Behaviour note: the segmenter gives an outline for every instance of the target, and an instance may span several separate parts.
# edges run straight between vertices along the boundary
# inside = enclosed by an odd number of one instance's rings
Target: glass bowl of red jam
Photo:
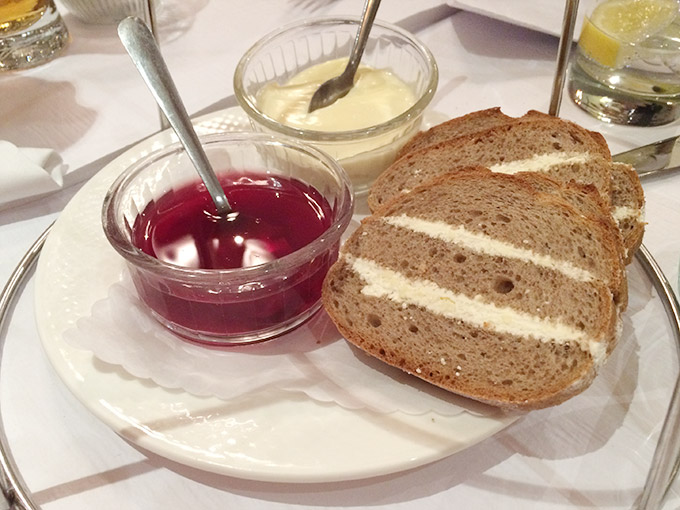
[[[374,22],[353,87],[348,94],[329,107],[308,113],[309,100],[320,84],[342,72],[352,48],[360,20],[354,17],[318,17],[287,25],[266,35],[252,45],[240,59],[233,76],[235,96],[256,130],[290,136],[321,149],[339,161],[351,178],[355,193],[364,194],[378,175],[393,162],[399,150],[421,127],[424,112],[434,96],[438,82],[438,68],[431,51],[412,34],[395,25],[378,20]]]
[[[341,237],[349,223],[353,210],[353,194],[350,180],[342,168],[327,154],[293,140],[255,133],[232,133],[204,136],[201,140],[231,206],[231,214],[220,216],[184,150],[177,144],[149,155],[122,173],[106,194],[102,214],[104,232],[110,243],[125,260],[139,297],[158,321],[181,337],[195,342],[212,345],[241,344],[265,340],[282,334],[301,324],[319,309],[322,282],[330,265],[337,259]]]

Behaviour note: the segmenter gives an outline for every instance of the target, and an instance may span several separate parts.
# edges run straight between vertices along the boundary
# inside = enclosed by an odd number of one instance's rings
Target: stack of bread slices
[[[323,293],[324,306],[341,333],[353,344],[373,356],[449,391],[497,406],[514,409],[536,409],[560,403],[588,387],[620,337],[621,315],[627,304],[626,267],[642,241],[644,196],[637,175],[631,167],[613,162],[603,137],[562,119],[531,111],[519,118],[509,117],[496,108],[453,119],[417,135],[402,150],[399,157],[375,182],[367,199],[372,212],[342,247],[340,258],[326,276]]]

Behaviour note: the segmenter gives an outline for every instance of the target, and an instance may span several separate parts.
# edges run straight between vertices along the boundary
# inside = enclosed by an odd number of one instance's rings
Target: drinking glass
[[[577,47],[570,64],[568,87],[571,98],[583,109],[601,120],[612,123],[645,126],[652,126],[670,123],[680,117],[680,9],[678,0],[600,0],[587,12]]]
[[[67,28],[58,12],[53,0],[0,0],[0,70],[8,70],[28,68],[42,64],[56,57],[67,45],[69,38],[69,34]]]

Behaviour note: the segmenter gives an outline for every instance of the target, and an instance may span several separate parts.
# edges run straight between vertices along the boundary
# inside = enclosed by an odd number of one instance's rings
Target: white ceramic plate
[[[87,316],[94,302],[105,297],[110,284],[118,280],[123,269],[123,261],[107,243],[100,224],[100,210],[105,193],[117,175],[133,161],[175,140],[165,132],[145,140],[106,166],[79,191],[57,220],[42,251],[36,275],[36,314],[38,327],[45,351],[59,376],[82,403],[121,436],[140,446],[177,462],[208,471],[254,480],[305,482],[336,481],[363,478],[409,469],[445,457],[485,439],[510,424],[515,418],[499,414],[483,417],[465,413],[452,417],[445,417],[432,413],[416,416],[399,413],[384,414],[367,411],[351,411],[333,404],[316,402],[302,395],[272,391],[262,392],[233,401],[197,397],[182,391],[165,389],[147,380],[135,378],[119,367],[102,362],[87,351],[75,349],[61,337],[80,317]],[[196,122],[200,133],[214,132],[248,128],[240,109],[229,109]]]

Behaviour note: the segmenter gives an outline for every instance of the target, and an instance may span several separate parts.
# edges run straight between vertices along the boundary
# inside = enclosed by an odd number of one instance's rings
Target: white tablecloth
[[[4,353],[0,391],[3,419],[20,468],[38,503],[49,509],[141,509],[218,508],[269,509],[345,507],[354,508],[558,508],[619,507],[621,499],[630,499],[644,484],[617,493],[616,479],[606,494],[577,490],[569,485],[569,469],[560,468],[570,458],[567,431],[556,430],[554,444],[540,427],[559,425],[559,410],[537,413],[482,443],[447,459],[408,472],[353,482],[309,485],[267,484],[213,475],[179,465],[130,445],[92,415],[67,391],[43,354],[33,318],[33,289],[30,281],[12,315]],[[156,106],[118,41],[114,26],[84,25],[60,6],[73,37],[66,54],[46,65],[26,71],[0,74],[0,139],[24,146],[56,149],[70,170],[65,189],[55,195],[0,212],[0,282],[4,282],[32,242],[56,217],[83,180],[94,174],[116,152],[159,130],[159,118]],[[440,68],[440,84],[431,108],[450,116],[498,105],[509,115],[520,115],[529,109],[548,110],[557,44],[555,37],[452,8],[442,1],[426,0],[406,2],[384,0],[378,17],[412,30],[433,51]],[[163,53],[191,114],[233,106],[232,74],[239,57],[260,36],[288,22],[321,14],[359,14],[364,0],[166,0],[162,1],[159,24]],[[644,242],[677,290],[678,262],[680,255],[680,174],[645,182],[648,226]],[[603,125],[579,110],[565,98],[560,115],[604,134],[614,153],[679,133],[680,123],[658,128],[637,128]],[[574,451],[598,447],[585,438],[574,437]],[[676,490],[670,494],[669,508],[678,508],[680,499]]]

